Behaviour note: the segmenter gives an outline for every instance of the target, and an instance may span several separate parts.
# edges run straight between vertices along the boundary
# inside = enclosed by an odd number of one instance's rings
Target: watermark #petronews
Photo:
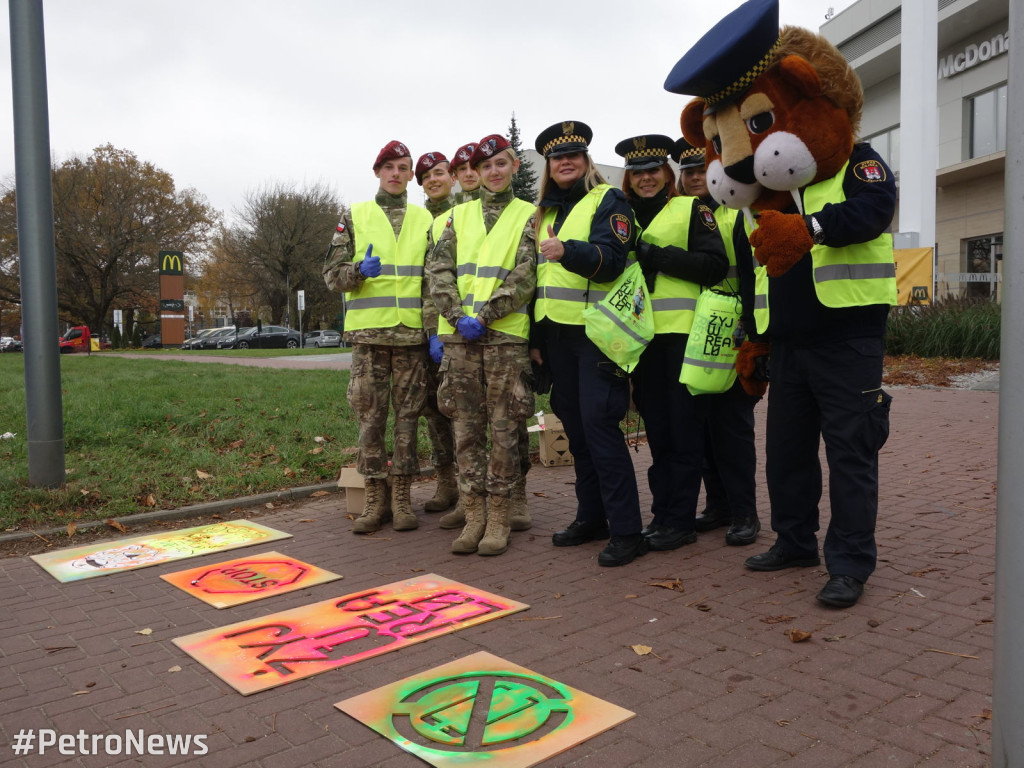
[[[63,734],[51,729],[23,729],[15,735],[11,748],[15,755],[44,754],[48,752],[69,756],[112,755],[140,755],[151,756],[174,755],[206,755],[210,750],[205,742],[208,735],[146,734],[144,730],[125,730],[123,734],[89,734],[81,729],[75,734]]]

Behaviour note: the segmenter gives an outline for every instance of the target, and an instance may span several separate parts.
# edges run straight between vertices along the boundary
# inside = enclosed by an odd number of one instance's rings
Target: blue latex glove
[[[486,327],[474,318],[464,316],[457,321],[456,327],[461,336],[467,341],[475,341],[482,337],[486,331]]]
[[[364,258],[359,265],[359,270],[364,277],[371,278],[378,277],[381,273],[381,262],[379,257],[372,256],[372,250],[373,248],[372,243],[368,247]]]
[[[434,363],[439,364],[443,358],[443,344],[439,339],[437,335],[431,335],[428,341],[430,358]]]

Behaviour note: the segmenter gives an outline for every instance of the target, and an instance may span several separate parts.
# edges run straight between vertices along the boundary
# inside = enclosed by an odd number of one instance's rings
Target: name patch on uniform
[[[854,175],[860,180],[866,182],[881,182],[887,180],[887,175],[885,167],[875,160],[868,160],[858,163],[854,168]]]
[[[610,219],[612,229],[617,238],[624,243],[628,241],[631,231],[631,226],[628,218],[621,214],[614,214]]]
[[[702,204],[698,206],[698,214],[700,219],[707,228],[711,230],[717,229],[717,221],[712,210],[707,206]]]

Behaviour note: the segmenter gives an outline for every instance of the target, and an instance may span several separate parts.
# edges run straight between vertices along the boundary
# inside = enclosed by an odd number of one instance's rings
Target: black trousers
[[[707,508],[712,509],[724,509],[729,511],[734,522],[757,515],[756,496],[756,482],[757,460],[754,440],[755,424],[753,409],[760,398],[748,396],[737,379],[730,389],[723,393],[700,396],[707,408],[707,419],[705,429],[705,450],[703,471]]]
[[[823,548],[826,565],[831,576],[846,575],[865,582],[875,567],[877,556],[875,535],[878,501],[878,452],[888,437],[891,396],[881,388],[883,349],[881,338],[862,338],[804,347],[773,341],[770,360],[771,377],[766,428],[766,476],[771,505],[772,528],[778,534],[777,545],[790,555],[816,556],[822,477],[818,445],[823,438],[828,469],[831,516]]]
[[[607,519],[612,536],[640,534],[642,526],[635,470],[620,424],[629,406],[629,380],[623,371],[603,354],[586,335],[583,326],[553,325],[547,327],[547,345],[545,359],[551,371],[552,384],[551,407],[563,423],[574,460],[577,507],[576,519],[587,522]]]
[[[643,419],[653,462],[648,471],[648,481],[652,496],[652,524],[687,531],[693,531],[700,488],[703,457],[706,396],[693,396],[679,380],[687,338],[686,334],[657,334],[647,347],[633,373],[634,401]]]

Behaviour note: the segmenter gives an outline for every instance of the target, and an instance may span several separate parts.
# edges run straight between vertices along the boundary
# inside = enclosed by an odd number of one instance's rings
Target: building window
[[[970,134],[970,158],[977,158],[1006,150],[1007,87],[1005,84],[970,98],[971,129]]]
[[[887,130],[865,138],[865,139],[880,156],[893,173],[898,176],[899,166],[899,126]]]
[[[1003,236],[995,235],[963,240],[966,278],[963,293],[968,296],[986,298],[995,296],[998,277],[998,263],[1002,258],[1002,248]]]

